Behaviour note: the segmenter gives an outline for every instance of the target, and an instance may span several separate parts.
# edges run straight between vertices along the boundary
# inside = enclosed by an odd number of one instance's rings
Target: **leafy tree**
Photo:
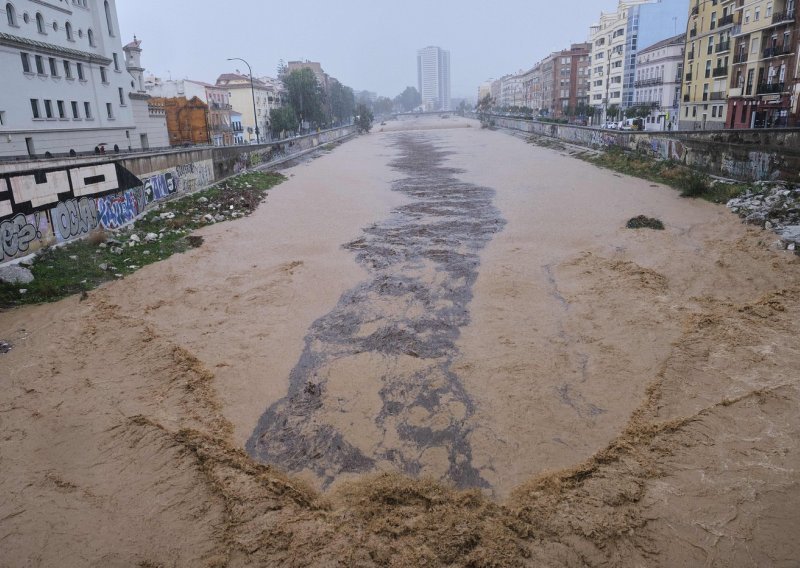
[[[288,100],[291,107],[296,111],[300,119],[318,124],[325,122],[325,93],[317,81],[316,77],[310,68],[302,68],[291,72],[282,79],[288,92]]]
[[[270,110],[270,125],[273,135],[278,135],[282,132],[286,131],[293,132],[297,130],[299,126],[299,121],[294,110],[290,105]]]
[[[413,110],[419,106],[422,102],[421,97],[417,89],[409,85],[405,90],[394,99],[397,104],[401,107],[403,111],[408,112]]]
[[[613,104],[608,106],[606,113],[607,119],[615,120],[619,117],[620,113],[620,108],[617,104]]]
[[[373,106],[374,112],[379,115],[391,114],[393,110],[394,104],[392,100],[387,97],[378,97]]]
[[[476,107],[477,114],[480,121],[483,126],[489,126],[491,122],[490,113],[494,104],[494,100],[492,99],[491,95],[487,93],[478,103]]]
[[[462,100],[459,104],[457,108],[457,113],[461,116],[465,116],[467,111],[468,111],[468,106],[466,102],[467,101]]]
[[[343,85],[336,80],[332,80],[330,86],[329,101],[331,117],[331,121],[340,123],[353,115],[355,108],[355,98],[353,90],[349,87]]]
[[[355,107],[356,123],[359,133],[368,133],[371,129],[374,118],[372,111],[363,103],[360,103]]]

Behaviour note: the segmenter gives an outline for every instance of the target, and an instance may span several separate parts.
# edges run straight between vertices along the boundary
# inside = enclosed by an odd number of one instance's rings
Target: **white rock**
[[[130,237],[130,241],[133,242],[140,242],[140,240],[141,240],[139,236],[135,234],[132,234]]]
[[[19,289],[19,294],[21,295],[25,295],[28,291],[28,289],[26,289],[22,288],[24,289]]]
[[[198,199],[198,203],[204,204],[208,202],[208,199],[205,197],[201,197]]]
[[[24,267],[13,265],[0,267],[0,282],[11,284],[27,284],[33,281],[34,277],[31,271]]]
[[[145,241],[148,242],[152,242],[159,239],[158,234],[150,232],[152,233],[148,233],[145,237]]]

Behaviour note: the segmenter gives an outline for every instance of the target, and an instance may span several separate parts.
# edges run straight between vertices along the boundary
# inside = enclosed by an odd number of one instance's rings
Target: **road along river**
[[[788,562],[800,553],[791,532],[800,522],[798,279],[798,258],[773,249],[770,234],[744,226],[721,206],[679,198],[674,190],[616,174],[460,118],[395,121],[284,172],[289,176],[251,217],[202,229],[205,244],[77,299],[0,313],[0,337],[15,346],[0,359],[0,543],[8,566],[253,565],[331,566],[542,565],[764,565]],[[665,231],[626,230],[626,220],[641,213],[664,221]]]

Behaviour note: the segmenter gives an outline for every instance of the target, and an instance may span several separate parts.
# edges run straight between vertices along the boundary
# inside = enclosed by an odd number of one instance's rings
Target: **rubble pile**
[[[782,247],[800,254],[800,193],[800,187],[780,182],[758,182],[741,196],[728,201],[727,206],[733,212],[737,214],[747,223],[760,226],[766,229],[774,231],[780,238]]]

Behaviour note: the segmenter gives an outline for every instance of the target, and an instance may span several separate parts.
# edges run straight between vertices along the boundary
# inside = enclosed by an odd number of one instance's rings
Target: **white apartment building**
[[[435,46],[429,46],[418,51],[417,58],[418,82],[418,89],[420,93],[424,110],[429,111],[450,110],[451,88],[450,65],[450,52]]]
[[[605,122],[608,108],[614,106],[624,110],[634,105],[635,75],[638,49],[676,35],[684,29],[687,18],[687,0],[620,0],[615,12],[601,13],[599,22],[590,26],[591,60],[589,103],[596,109],[595,116]]]
[[[141,112],[148,105],[137,89],[136,79],[126,67],[114,0],[11,0],[0,3],[4,12],[0,20],[0,76],[2,80],[0,91],[0,157],[28,156],[37,157],[75,152],[90,152],[101,146],[106,150],[149,147],[159,144],[149,137],[157,131],[156,125],[165,120],[156,110]],[[133,103],[140,107],[136,114],[147,121],[144,132],[138,132]],[[138,58],[130,63],[132,68],[139,68]],[[139,93],[132,99],[131,93]]]
[[[623,107],[623,92],[626,56],[626,45],[629,22],[629,4],[620,2],[618,9],[614,12],[601,13],[599,22],[591,26],[589,38],[592,47],[591,56],[590,87],[589,97],[590,103],[596,110],[596,116],[600,116],[602,122],[606,122],[606,112],[610,106]],[[648,0],[638,0],[639,4]]]
[[[502,107],[518,107],[525,106],[525,94],[524,89],[525,71],[521,70],[516,74],[505,76],[502,80],[500,90],[500,99],[497,104]]]
[[[652,108],[650,115],[644,119],[646,130],[664,131],[678,129],[679,109],[685,46],[685,35],[683,33],[640,50],[637,59],[634,106]]]

